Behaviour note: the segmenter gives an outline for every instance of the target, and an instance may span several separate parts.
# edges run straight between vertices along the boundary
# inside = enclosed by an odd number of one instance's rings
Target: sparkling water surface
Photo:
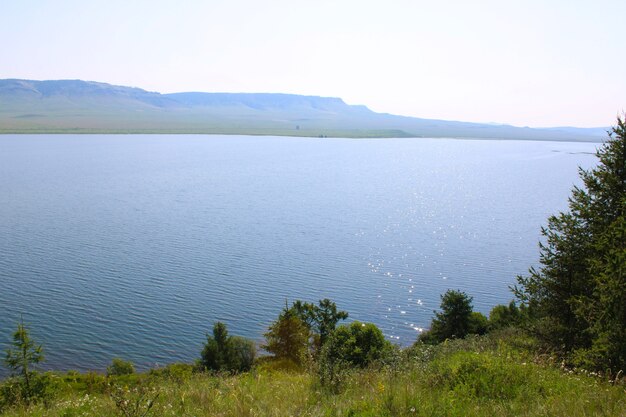
[[[595,166],[595,143],[429,139],[337,139],[188,135],[4,135],[0,139],[0,347],[5,348],[21,315],[46,352],[45,369],[103,370],[114,356],[134,361],[139,369],[198,358],[206,334],[218,319],[228,324],[229,332],[258,340],[287,301],[331,298],[355,320],[374,322],[392,341],[407,346],[430,321],[444,291],[449,288],[464,290],[474,297],[474,308],[486,314],[496,303],[509,303],[515,278],[537,263],[540,229],[550,214],[566,209],[571,186],[579,183],[577,168]]]

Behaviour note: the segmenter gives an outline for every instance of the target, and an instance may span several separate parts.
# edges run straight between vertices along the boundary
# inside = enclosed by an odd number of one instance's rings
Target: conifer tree
[[[574,353],[582,363],[597,368],[609,368],[613,371],[626,368],[626,240],[624,220],[626,215],[626,126],[623,119],[618,117],[617,124],[609,134],[609,138],[597,151],[599,165],[591,170],[579,170],[583,186],[573,188],[569,201],[569,211],[550,216],[547,227],[541,230],[546,241],[540,244],[540,269],[530,269],[530,276],[518,278],[518,285],[514,290],[517,297],[530,308],[536,319],[532,328],[535,333],[552,347],[565,353]]]
[[[290,308],[286,305],[276,321],[271,324],[265,334],[266,344],[262,346],[263,349],[273,354],[276,358],[287,359],[297,364],[303,363],[306,357],[310,332],[309,328],[301,319],[293,308]]]
[[[32,370],[32,366],[44,361],[43,349],[41,345],[38,345],[31,339],[29,331],[21,319],[13,336],[12,347],[6,350],[5,364],[11,371],[13,375],[19,377],[24,383],[22,391],[22,395],[27,402],[37,395],[33,381],[37,376],[36,372]]]

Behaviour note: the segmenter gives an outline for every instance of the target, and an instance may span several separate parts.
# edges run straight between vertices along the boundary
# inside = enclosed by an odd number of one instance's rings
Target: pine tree
[[[435,312],[435,317],[432,322],[432,326],[431,330],[442,340],[450,338],[462,338],[466,336],[469,331],[470,318],[473,310],[472,303],[472,298],[464,292],[452,290],[449,290],[441,296],[441,312]]]
[[[518,286],[513,290],[518,298],[529,307],[536,320],[532,328],[535,333],[550,346],[565,353],[574,352],[583,364],[597,368],[610,367],[613,371],[626,368],[626,245],[624,220],[626,213],[626,124],[618,117],[617,124],[609,134],[609,138],[598,150],[599,166],[590,170],[579,170],[584,187],[574,187],[569,200],[569,211],[549,217],[547,226],[541,230],[546,242],[540,245],[540,269],[530,269],[530,276],[518,278]]]
[[[40,390],[37,374],[31,367],[43,361],[44,358],[42,346],[35,343],[31,338],[28,330],[22,321],[20,321],[13,335],[12,347],[6,350],[5,364],[11,369],[12,375],[22,379],[23,383],[21,396],[28,402],[32,399],[38,396]]]
[[[272,354],[277,358],[290,360],[297,364],[302,364],[306,357],[310,335],[310,331],[307,325],[300,318],[293,308],[288,308],[287,304],[276,321],[272,323],[265,334],[266,344],[261,347]]]

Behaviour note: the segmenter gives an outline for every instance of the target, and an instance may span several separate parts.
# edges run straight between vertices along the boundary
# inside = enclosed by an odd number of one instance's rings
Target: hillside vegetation
[[[421,344],[364,369],[353,369],[342,374],[339,388],[333,391],[320,383],[315,367],[299,367],[291,362],[268,359],[260,360],[250,372],[233,375],[227,374],[193,373],[190,365],[176,364],[143,374],[116,376],[70,373],[51,376],[57,393],[49,401],[7,410],[3,416],[190,416],[495,416],[624,416],[626,408],[625,386],[594,374],[561,368],[550,356],[529,354],[533,343],[527,338],[510,332],[451,341],[435,346]]]

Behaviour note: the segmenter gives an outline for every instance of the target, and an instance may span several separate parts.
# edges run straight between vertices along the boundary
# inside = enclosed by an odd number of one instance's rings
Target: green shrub
[[[472,312],[470,316],[469,323],[469,329],[468,333],[470,334],[483,335],[487,332],[488,328],[488,320],[486,316],[479,312]]]
[[[29,382],[26,386],[26,380],[19,377],[13,377],[6,380],[0,386],[0,411],[15,406],[26,406],[33,403],[41,401],[47,403],[54,395],[56,388],[49,373],[40,373],[32,372],[29,376]]]
[[[322,349],[322,355],[325,360],[342,361],[354,367],[366,367],[371,363],[383,357],[392,347],[391,343],[385,339],[380,329],[371,323],[363,323],[356,321],[348,325],[343,325],[338,327],[330,336],[327,342]]]
[[[111,364],[107,368],[107,376],[116,376],[129,375],[134,373],[135,369],[133,363],[129,361],[124,360],[120,358],[114,358]]]
[[[493,307],[489,314],[488,331],[519,325],[522,319],[522,311],[517,306],[514,301],[511,301],[508,306],[504,305],[497,305]]]
[[[84,383],[85,389],[88,394],[99,393],[104,393],[107,389],[107,382],[105,376],[93,371],[90,371],[81,378]]]
[[[371,323],[362,323],[357,321],[350,324],[339,326],[330,336],[322,348],[318,363],[318,375],[321,385],[335,391],[340,391],[349,371],[354,368],[364,368],[375,362],[383,359],[393,351],[393,345],[385,339],[380,329]]]
[[[247,371],[252,368],[256,355],[256,345],[252,340],[237,336],[232,336],[230,342],[232,368],[238,371]]]
[[[229,335],[225,324],[218,322],[214,324],[213,336],[207,335],[207,341],[201,353],[200,366],[203,370],[234,372],[241,372],[250,370],[254,362],[256,354],[256,347],[253,341],[240,337]]]

